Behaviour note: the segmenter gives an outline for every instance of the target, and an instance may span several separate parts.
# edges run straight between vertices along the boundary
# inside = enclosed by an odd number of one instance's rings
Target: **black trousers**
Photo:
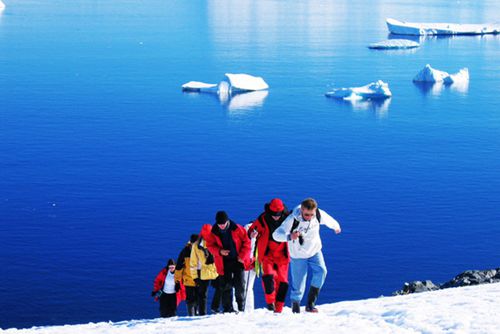
[[[169,294],[165,293],[162,293],[160,297],[159,304],[160,302],[160,316],[163,317],[171,317],[176,316],[177,302],[177,298],[176,293]]]
[[[196,286],[191,287],[189,286],[185,286],[186,294],[186,302],[188,314],[189,316],[193,316],[197,315],[198,311],[198,295],[197,290],[198,290]]]
[[[222,303],[224,312],[234,312],[232,304],[232,289],[234,288],[235,293],[235,297],[238,307],[238,311],[244,311],[245,305],[245,293],[246,295],[244,280],[244,268],[242,264],[236,260],[228,260],[224,259],[224,275],[221,277],[220,288],[222,292]]]
[[[216,279],[211,282],[211,284],[215,291],[213,297],[211,304],[211,308],[212,312],[218,313],[221,302],[222,294],[222,290],[221,286],[222,282],[222,276],[218,276]]]
[[[207,306],[208,288],[210,281],[208,280],[200,280],[200,284],[197,286],[198,306],[198,315],[206,315],[207,313],[207,309],[206,311]]]

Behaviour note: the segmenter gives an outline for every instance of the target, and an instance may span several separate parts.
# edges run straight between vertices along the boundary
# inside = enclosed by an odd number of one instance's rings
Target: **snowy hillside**
[[[143,334],[162,333],[177,333],[181,334],[194,333],[225,333],[302,333],[395,333],[500,333],[500,282],[471,287],[455,288],[411,295],[380,298],[320,305],[318,314],[292,314],[290,308],[286,308],[282,314],[276,315],[262,309],[257,310],[252,313],[209,316],[196,318],[183,317],[167,319],[137,320],[115,323],[102,323],[68,326],[42,327],[20,330],[14,329],[0,330],[0,333],[48,333],[53,334],[66,333],[139,333]]]

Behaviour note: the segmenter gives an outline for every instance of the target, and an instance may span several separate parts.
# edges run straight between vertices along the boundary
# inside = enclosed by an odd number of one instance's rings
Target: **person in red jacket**
[[[250,267],[250,255],[251,245],[246,230],[241,226],[230,220],[226,212],[222,211],[218,211],[215,218],[216,222],[213,226],[211,232],[206,238],[206,245],[209,250],[214,256],[216,268],[219,275],[218,279],[217,287],[222,296],[222,300],[223,312],[234,312],[232,304],[232,289],[235,288],[235,298],[240,312],[244,311],[245,305],[244,269]]]
[[[265,205],[265,210],[251,225],[248,232],[249,236],[255,236],[257,233],[257,259],[263,271],[262,282],[265,295],[266,304],[268,309],[277,313],[281,313],[284,305],[286,294],[288,290],[288,272],[290,259],[287,242],[277,242],[272,236],[273,232],[278,228],[288,215],[289,213],[281,199],[275,198]]]
[[[155,301],[160,301],[160,317],[171,317],[176,316],[177,305],[178,305],[181,299],[181,282],[175,282],[174,274],[176,265],[174,259],[169,259],[166,267],[162,269],[156,277],[154,283],[154,287],[151,296],[155,298]]]

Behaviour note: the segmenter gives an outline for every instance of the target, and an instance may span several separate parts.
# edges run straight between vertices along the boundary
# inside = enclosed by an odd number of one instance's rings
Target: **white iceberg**
[[[388,83],[379,80],[377,81],[361,87],[341,88],[333,89],[332,91],[325,93],[326,96],[334,98],[347,100],[368,99],[382,99],[387,98],[393,96],[389,88]]]
[[[213,84],[196,81],[191,81],[182,85],[182,91],[218,93],[219,94],[229,94],[256,91],[265,90],[269,88],[268,84],[264,81],[262,77],[258,77],[246,74],[238,74],[226,73],[220,84]]]
[[[269,87],[267,83],[262,78],[246,74],[238,74],[226,73],[219,84],[206,83],[197,81],[191,81],[182,85],[182,90],[186,92],[207,93],[217,95],[221,104],[228,106],[228,109],[233,110],[247,109],[255,107],[261,106],[268,94],[267,90]]]
[[[433,68],[428,64],[413,78],[413,82],[419,82],[434,83],[441,82],[445,84],[462,83],[467,83],[469,80],[469,73],[467,68],[464,68],[455,74],[450,74],[444,71],[437,70]]]
[[[236,74],[226,73],[222,82],[227,82],[229,86],[230,91],[234,93],[234,92],[238,92],[255,91],[265,90],[269,88],[268,84],[264,81],[262,77],[258,77],[245,74]]]
[[[218,86],[217,84],[213,84],[205,83],[197,81],[191,81],[182,85],[182,89],[183,91],[194,92],[217,92],[217,88]]]
[[[500,25],[496,24],[465,24],[443,23],[420,23],[399,21],[394,19],[388,18],[386,21],[390,33],[405,35],[473,35],[496,34],[500,33]]]
[[[0,11],[1,11],[5,8],[5,4],[0,0]]]
[[[417,48],[421,45],[417,42],[405,39],[388,39],[390,40],[386,40],[368,45],[368,48],[373,49],[382,49],[386,50],[397,49],[406,49]]]

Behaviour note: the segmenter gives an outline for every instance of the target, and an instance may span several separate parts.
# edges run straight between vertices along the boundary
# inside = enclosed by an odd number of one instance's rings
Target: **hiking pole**
[[[244,301],[245,309],[246,307],[248,292],[249,283],[250,275],[250,271],[252,270],[248,270],[248,273],[246,281],[245,293],[245,297]]]

